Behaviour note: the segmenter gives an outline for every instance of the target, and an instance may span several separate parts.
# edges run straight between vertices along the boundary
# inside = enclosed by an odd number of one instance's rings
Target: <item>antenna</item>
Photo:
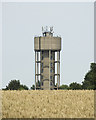
[[[50,27],[50,32],[53,33],[55,33],[53,31],[53,27],[54,26]]]
[[[48,26],[46,26],[46,33],[48,30]]]
[[[44,31],[44,29],[42,25],[42,34]]]
[[[43,36],[49,35],[53,36],[53,32],[54,34],[53,30],[53,26],[49,27],[47,26],[43,27],[42,25],[42,32]]]
[[[53,31],[53,27],[54,26],[50,27],[50,31],[52,34]]]
[[[42,33],[43,31],[43,25],[42,27]]]

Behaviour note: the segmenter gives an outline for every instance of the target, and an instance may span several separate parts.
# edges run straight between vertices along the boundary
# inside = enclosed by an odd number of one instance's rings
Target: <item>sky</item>
[[[30,2],[30,3],[25,2],[24,4],[23,2],[17,3],[13,3],[9,2],[11,3],[3,3],[2,8],[2,39],[3,37],[2,46],[2,74],[3,79],[2,82],[2,88],[6,87],[10,81],[15,79],[20,80],[20,83],[26,85],[30,88],[35,81],[35,62],[34,41],[34,36],[37,36],[42,35],[42,26],[53,26],[54,32],[54,36],[61,36],[62,40],[62,47],[60,57],[61,58],[60,62],[60,84],[65,84],[69,85],[70,83],[75,82],[81,83],[84,79],[85,74],[90,70],[90,65],[94,60],[94,16],[93,9],[94,11],[93,3],[89,2],[74,3],[68,2],[70,3],[54,3],[56,2],[50,3],[38,3],[40,2],[34,3]]]

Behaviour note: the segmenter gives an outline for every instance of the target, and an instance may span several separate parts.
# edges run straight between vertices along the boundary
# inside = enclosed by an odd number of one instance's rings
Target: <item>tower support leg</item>
[[[60,86],[60,51],[57,51],[57,90]]]
[[[51,52],[49,49],[49,91],[50,89],[50,69],[51,71],[50,66],[50,60],[51,54],[50,56]]]
[[[36,63],[36,50],[35,53],[35,91],[36,89],[36,70],[37,72]]]
[[[59,64],[58,62],[59,66],[59,72],[58,70],[59,78],[59,88],[60,86],[60,50],[59,52]]]
[[[59,55],[57,50],[57,91],[58,89],[58,80],[59,82],[58,70],[59,68],[58,63],[59,57],[58,59]]]
[[[39,62],[38,64],[39,58],[39,53],[37,51],[37,87],[39,87],[38,83],[39,77],[38,73],[39,75]]]

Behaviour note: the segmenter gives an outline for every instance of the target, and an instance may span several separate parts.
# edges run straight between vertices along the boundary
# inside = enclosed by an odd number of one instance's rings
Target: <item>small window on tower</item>
[[[42,55],[42,59],[43,61],[43,57]]]
[[[43,73],[43,67],[41,70],[41,73]]]
[[[50,64],[51,66],[52,68],[52,63]]]
[[[51,87],[52,86],[52,82],[50,82]]]
[[[43,87],[43,83],[42,81],[42,85]]]
[[[52,76],[50,76],[51,81],[52,80]]]
[[[52,61],[52,57],[51,55],[51,59]]]
[[[43,79],[43,75],[41,75],[41,79]]]
[[[50,72],[52,73],[53,70],[51,68]]]

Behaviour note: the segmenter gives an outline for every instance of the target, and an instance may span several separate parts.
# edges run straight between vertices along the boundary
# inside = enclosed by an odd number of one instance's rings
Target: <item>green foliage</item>
[[[21,85],[20,88],[17,90],[25,90]]]
[[[19,90],[28,90],[28,87],[25,85],[20,85]]]
[[[25,85],[20,85],[20,81],[18,80],[11,80],[8,85],[8,87],[7,85],[5,89],[2,90],[28,90],[28,87]]]
[[[20,81],[18,80],[11,80],[11,83],[10,81],[7,87],[6,85],[6,89],[11,90],[18,90],[20,87]]]
[[[96,63],[91,63],[90,69],[96,72]]]
[[[83,82],[82,83],[82,88],[85,89],[92,89],[96,90],[96,63],[91,63],[90,69],[87,74],[86,74]]]
[[[29,89],[35,90],[35,85],[31,85],[33,86]]]
[[[7,88],[2,88],[2,90],[8,90],[8,86],[5,87]]]
[[[5,87],[7,88],[2,88],[2,90],[8,90],[8,86]]]
[[[62,85],[58,88],[61,89],[67,90],[69,88],[68,85]]]
[[[37,88],[40,87],[41,84],[39,80],[38,79],[38,83],[37,81],[36,84]],[[35,86],[34,83],[30,89],[35,90]]]
[[[76,90],[82,89],[82,85],[76,82],[74,82],[69,85],[69,89]]]

